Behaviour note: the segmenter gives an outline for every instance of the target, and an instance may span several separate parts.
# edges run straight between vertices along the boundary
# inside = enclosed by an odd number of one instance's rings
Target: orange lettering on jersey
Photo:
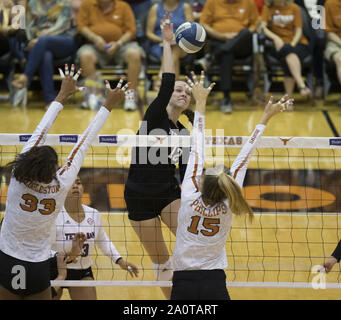
[[[43,194],[48,194],[55,193],[59,192],[60,188],[60,186],[59,185],[55,185],[49,186],[51,185],[46,186],[46,187],[37,183],[33,182],[29,182],[25,183],[25,186],[34,191]]]

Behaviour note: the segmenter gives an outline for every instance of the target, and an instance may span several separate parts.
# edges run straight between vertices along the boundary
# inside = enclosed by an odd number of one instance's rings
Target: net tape
[[[144,135],[98,135],[92,143],[92,146],[118,146],[131,147],[135,146],[146,147],[190,147],[191,143],[191,136],[166,136]],[[266,136],[261,138],[257,148],[303,148],[336,149],[341,148],[341,138],[317,137],[280,137]],[[205,146],[210,147],[217,147],[240,148],[245,144],[250,136],[206,136]],[[81,136],[76,134],[48,134],[45,144],[50,145],[72,145],[78,142]],[[0,145],[24,145],[32,135],[28,134],[0,134]]]

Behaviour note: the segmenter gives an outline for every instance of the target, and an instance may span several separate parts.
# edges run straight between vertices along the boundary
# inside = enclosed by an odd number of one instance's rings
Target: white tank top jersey
[[[64,207],[58,215],[55,224],[55,231],[56,237],[52,245],[52,249],[58,251],[70,251],[72,246],[72,240],[77,232],[83,232],[86,236],[87,239],[84,243],[81,254],[76,263],[67,264],[67,269],[88,269],[92,264],[92,256],[96,244],[106,256],[113,260],[114,264],[121,257],[114,245],[109,239],[103,227],[101,214],[95,209],[83,204],[82,206],[84,210],[85,216],[82,222],[79,223],[73,220],[67,212]]]
[[[50,250],[51,246],[50,241],[51,229],[59,212],[62,208],[68,191],[74,182],[82,164],[85,156],[91,144],[103,125],[110,113],[105,107],[101,107],[97,114],[70,153],[65,164],[57,171],[56,176],[51,183],[47,184],[39,183],[20,183],[12,176],[8,190],[4,219],[0,235],[0,250],[13,257],[22,260],[32,262],[40,262],[48,259],[50,255]],[[21,152],[24,153],[34,146],[40,146],[44,144],[48,132],[63,107],[59,102],[52,102],[49,108]]]
[[[225,250],[225,243],[232,224],[232,212],[230,211],[228,201],[221,202],[213,206],[206,206],[203,202],[201,194],[199,190],[199,178],[202,174],[204,165],[205,145],[205,117],[196,111],[193,129],[193,137],[191,150],[188,164],[182,186],[181,201],[178,217],[178,226],[176,236],[176,241],[173,253],[173,267],[175,271],[188,270],[204,270],[223,269],[227,268],[227,256]],[[245,144],[234,162],[230,170],[231,174],[241,188],[242,187],[248,164],[259,140],[265,128],[265,125],[257,125],[251,136]]]

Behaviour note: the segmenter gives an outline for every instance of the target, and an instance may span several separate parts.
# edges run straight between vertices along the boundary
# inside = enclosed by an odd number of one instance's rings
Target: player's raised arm
[[[68,98],[80,89],[77,86],[77,80],[81,72],[81,68],[75,75],[74,72],[74,65],[71,66],[71,71],[69,72],[67,64],[65,66],[65,74],[59,69],[62,76],[62,82],[60,90],[56,98],[50,105],[48,109],[32,135],[25,145],[21,152],[22,153],[27,151],[34,146],[39,146],[44,144],[47,134],[57,117],[59,113],[62,109]]]
[[[163,64],[162,77],[160,89],[157,96],[148,108],[143,119],[148,121],[148,128],[156,128],[159,126],[161,118],[168,118],[168,113],[167,115],[166,108],[172,95],[174,89],[175,79],[175,74],[174,61],[172,56],[171,43],[174,39],[173,25],[171,22],[171,14],[167,12],[163,17],[161,24],[162,35],[163,53]]]
[[[269,120],[274,116],[279,113],[283,111],[291,111],[293,108],[293,100],[286,95],[281,98],[279,102],[275,103],[273,97],[270,97],[269,101],[265,107],[263,115],[260,121],[247,141],[238,155],[233,164],[230,171],[232,176],[241,188],[242,188],[247,168],[252,155],[255,150],[260,139],[264,131]]]
[[[182,186],[182,198],[193,198],[193,193],[199,192],[199,178],[201,175],[203,170],[205,158],[205,115],[207,98],[215,83],[213,83],[207,88],[204,87],[204,73],[202,70],[199,82],[193,71],[192,76],[193,81],[187,77],[187,83],[191,88],[192,94],[196,102],[196,108],[193,127],[193,133],[191,149],[185,175]]]
[[[57,177],[66,188],[69,189],[75,180],[89,148],[95,137],[99,132],[103,126],[113,108],[124,100],[126,91],[129,83],[128,83],[121,88],[123,80],[122,78],[115,89],[111,89],[108,81],[106,81],[106,100],[103,106],[101,107],[92,121],[70,153],[66,162],[62,168],[57,173]]]

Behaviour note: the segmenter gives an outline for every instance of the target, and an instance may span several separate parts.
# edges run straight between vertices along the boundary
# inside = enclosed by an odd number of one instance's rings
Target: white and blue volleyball
[[[178,27],[175,34],[177,45],[187,53],[193,53],[197,52],[204,46],[206,38],[206,32],[204,28],[201,24],[194,22],[185,22]]]

